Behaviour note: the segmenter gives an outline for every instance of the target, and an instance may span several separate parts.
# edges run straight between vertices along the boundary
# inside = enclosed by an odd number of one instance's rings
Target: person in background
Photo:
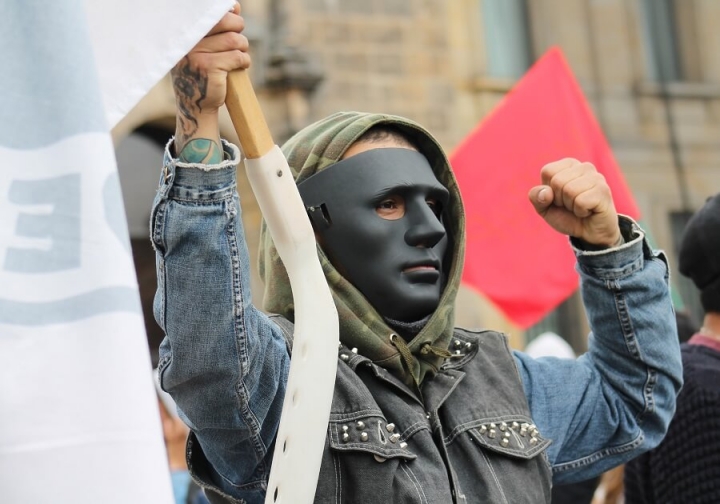
[[[686,311],[676,311],[676,320],[678,331],[678,335],[680,343],[685,343],[699,330],[699,326],[692,315]]]
[[[157,377],[157,368],[153,373],[155,386],[158,398],[162,427],[171,476],[175,504],[210,504],[201,488],[193,481],[189,472],[186,460],[186,444],[189,433],[189,429],[179,417],[176,404],[170,395],[161,389]]]
[[[625,465],[621,465],[606,472],[601,476],[599,484],[592,499],[591,504],[625,504],[624,484],[623,482]]]
[[[548,357],[554,357],[566,359],[574,359],[577,357],[573,349],[567,341],[557,334],[551,331],[547,331],[540,334],[530,341],[525,347],[524,352],[533,358]]]
[[[600,477],[598,485],[593,497],[591,504],[625,504],[625,495],[624,478],[625,464],[609,470]],[[675,315],[677,324],[679,343],[686,343],[697,331],[699,327],[692,315],[686,311],[676,311]],[[562,487],[554,487],[553,492],[558,488]]]
[[[658,447],[625,464],[626,504],[716,504],[720,502],[720,193],[711,198],[689,221],[682,236],[679,254],[679,272],[691,279],[700,291],[704,315],[702,327],[681,348],[684,371],[684,386],[677,399],[677,410],[665,438]]]

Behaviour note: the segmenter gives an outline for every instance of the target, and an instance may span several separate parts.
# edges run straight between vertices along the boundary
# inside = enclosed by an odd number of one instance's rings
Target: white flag
[[[24,1],[8,0],[0,5],[0,45],[3,49],[3,70],[0,76],[0,287],[0,499],[3,504],[161,504],[173,502],[138,292],[109,127],[115,124],[230,8],[233,0],[89,0],[86,6],[83,0]]]

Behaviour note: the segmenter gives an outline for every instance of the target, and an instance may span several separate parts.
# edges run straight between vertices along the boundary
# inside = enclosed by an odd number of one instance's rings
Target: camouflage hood
[[[341,160],[344,153],[362,134],[375,125],[388,124],[400,129],[419,149],[429,161],[437,178],[450,192],[446,223],[452,249],[448,250],[452,257],[446,285],[438,307],[418,335],[406,344],[412,356],[403,358],[400,351],[389,339],[394,332],[357,289],[338,273],[318,246],[318,254],[338,311],[341,342],[349,348],[357,348],[359,353],[392,372],[409,385],[419,385],[426,376],[434,374],[442,364],[453,334],[454,322],[454,306],[461,275],[465,243],[464,232],[464,214],[456,181],[450,170],[448,161],[441,148],[428,132],[414,122],[397,116],[351,112],[340,112],[309,126],[290,139],[282,148],[297,183]],[[293,321],[294,309],[292,294],[287,274],[264,222],[262,223],[259,261],[260,273],[265,283],[264,310],[280,314]]]

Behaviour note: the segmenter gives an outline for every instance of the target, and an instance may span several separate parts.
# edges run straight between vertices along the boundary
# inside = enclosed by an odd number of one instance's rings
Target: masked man
[[[591,165],[570,159],[553,163],[540,170],[540,185],[530,190],[530,201],[553,228],[572,237],[592,332],[588,354],[576,360],[536,359],[509,350],[505,336],[491,331],[474,332],[454,327],[454,303],[460,280],[464,246],[464,217],[459,192],[444,152],[427,131],[409,120],[386,115],[341,112],[304,129],[283,147],[319,241],[318,253],[339,313],[341,342],[336,383],[316,497],[317,503],[549,503],[551,481],[568,482],[593,476],[657,444],[667,429],[681,382],[681,369],[665,257],[650,251],[639,228],[631,220],[617,216],[607,184]],[[166,333],[159,366],[163,388],[172,394],[192,431],[188,447],[189,467],[214,503],[263,503],[287,379],[290,358],[285,336],[295,314],[288,279],[268,233],[264,232],[260,268],[266,287],[264,309],[279,316],[268,317],[250,302],[249,261],[241,223],[235,176],[239,150],[219,139],[217,110],[224,103],[226,71],[250,65],[238,6],[172,71],[179,113],[176,134],[166,153],[165,165],[152,214],[151,233],[157,252],[159,285],[155,305],[156,317]]]

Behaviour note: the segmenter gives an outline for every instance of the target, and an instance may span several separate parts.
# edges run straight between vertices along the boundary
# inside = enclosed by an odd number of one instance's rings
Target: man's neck
[[[390,327],[395,330],[408,342],[412,340],[422,330],[429,320],[431,315],[429,315],[419,320],[411,322],[406,322],[394,320],[386,317],[385,320]]]
[[[699,332],[699,333],[703,335],[720,341],[720,313],[711,312],[706,314],[703,321],[703,325]]]

